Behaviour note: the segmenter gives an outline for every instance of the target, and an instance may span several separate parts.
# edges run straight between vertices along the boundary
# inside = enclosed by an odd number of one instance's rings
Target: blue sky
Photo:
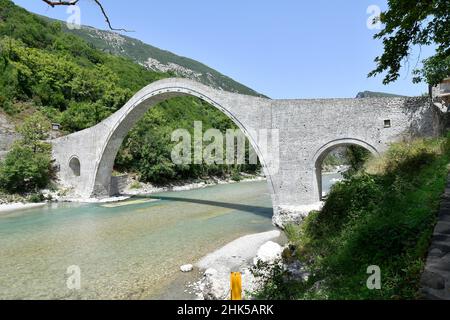
[[[370,30],[366,25],[369,15],[366,9],[371,5],[377,5],[382,9],[386,8],[386,0],[317,0],[313,1],[299,0],[230,0],[222,1],[200,0],[166,0],[162,1],[144,0],[102,0],[114,26],[135,31],[128,35],[160,48],[197,60],[272,98],[298,98],[353,97],[360,91],[368,90],[389,92],[407,95],[419,95],[428,91],[425,84],[411,84],[411,73],[419,59],[419,51],[415,50],[410,60],[410,67],[405,66],[400,79],[395,83],[384,87],[381,76],[368,79],[367,74],[375,67],[373,59],[382,52],[381,42],[372,39],[377,30]],[[33,12],[63,20],[67,20],[66,8],[50,8],[40,0],[14,0],[15,3]],[[100,11],[88,0],[80,0],[82,24],[104,29],[106,25]],[[434,53],[429,48],[422,48],[420,60]]]

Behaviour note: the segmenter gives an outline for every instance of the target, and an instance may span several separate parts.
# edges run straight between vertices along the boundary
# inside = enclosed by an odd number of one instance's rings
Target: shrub
[[[297,247],[297,258],[307,265],[313,276],[297,292],[295,299],[317,297],[335,299],[413,299],[417,298],[419,282],[435,221],[441,194],[445,187],[448,170],[447,165],[450,159],[449,139],[423,139],[393,144],[385,154],[378,158],[369,160],[364,171],[350,177],[333,187],[322,210],[310,214],[301,226],[288,226],[286,233],[292,245]],[[382,290],[368,290],[365,284],[368,277],[366,270],[369,265],[378,265],[382,272]],[[278,285],[278,290],[289,290],[285,292],[274,292],[273,282],[278,282],[279,275],[274,275],[273,281],[268,283],[267,292],[272,296],[289,296],[290,289]],[[314,294],[313,284],[322,281],[327,282],[320,297]]]
[[[32,203],[38,203],[42,202],[46,200],[45,196],[41,193],[35,193],[28,196],[27,200]]]
[[[289,276],[287,271],[280,260],[270,263],[259,261],[256,265],[252,266],[250,270],[259,285],[255,292],[251,294],[258,299],[271,300],[286,300],[295,299],[299,292],[303,286],[302,282],[289,279]]]
[[[239,170],[233,170],[232,172],[231,179],[234,181],[238,182],[242,180],[241,174],[240,174]]]
[[[40,113],[36,113],[26,119],[22,125],[18,129],[22,137],[20,141],[16,142],[6,156],[3,162],[0,163],[0,188],[10,193],[21,193],[34,192],[47,186],[52,176],[51,163],[51,146],[43,141],[47,138],[50,125],[44,116]]]
[[[27,192],[36,191],[47,186],[50,180],[51,173],[51,158],[49,152],[41,152],[35,153],[31,146],[24,146],[18,143],[13,146],[11,151],[7,154],[5,159],[0,164],[0,188],[10,193],[18,193],[22,194]]]
[[[137,181],[135,181],[130,185],[130,189],[139,189],[141,188],[141,184]]]

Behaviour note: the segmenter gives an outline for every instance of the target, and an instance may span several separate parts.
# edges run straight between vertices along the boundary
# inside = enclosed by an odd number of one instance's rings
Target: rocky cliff
[[[15,126],[8,120],[7,116],[0,111],[0,159],[2,159],[10,148],[11,146],[19,137],[15,130]]]

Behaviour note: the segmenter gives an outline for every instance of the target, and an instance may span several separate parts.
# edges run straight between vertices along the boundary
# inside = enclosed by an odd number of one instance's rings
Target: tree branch
[[[43,1],[52,7],[59,6],[69,6],[76,5],[79,1],[80,0],[64,1],[58,1],[42,0]]]
[[[93,0],[95,3],[100,9],[110,30],[114,31],[118,31],[129,32],[131,31],[121,28],[113,28],[113,27],[109,18],[109,17],[100,0]],[[45,0],[41,0],[50,6],[52,7],[59,6],[73,6],[78,4],[79,0],[70,0],[66,1],[62,0],[57,1]]]
[[[94,2],[98,5],[101,10],[106,22],[111,30],[116,31],[121,31],[128,32],[130,31],[121,28],[117,29],[112,27],[110,20],[103,6],[99,0],[94,0]],[[79,0],[75,0],[77,1]]]

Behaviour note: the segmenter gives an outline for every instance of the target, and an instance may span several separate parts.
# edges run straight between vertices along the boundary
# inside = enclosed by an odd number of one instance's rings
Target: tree
[[[36,113],[25,120],[24,124],[17,130],[22,134],[22,139],[15,143],[2,162],[0,162],[0,188],[11,193],[23,193],[36,191],[47,186],[52,176],[50,145],[42,140],[47,139],[50,125],[44,116],[40,113]]]
[[[70,0],[66,1],[62,0],[53,1],[49,0],[40,0],[52,7],[59,6],[74,6],[78,4],[80,0]],[[105,21],[110,29],[114,31],[123,31],[127,32],[127,30],[119,28],[120,29],[114,28],[113,28],[108,15],[105,10],[103,4],[98,0],[93,0],[95,3],[100,9],[105,19]]]
[[[437,85],[445,78],[450,75],[450,0],[388,0],[389,9],[381,14],[379,20],[385,27],[373,37],[376,39],[382,39],[384,47],[384,53],[380,56],[376,57],[375,61],[377,65],[375,69],[369,73],[369,77],[387,72],[383,81],[384,85],[393,82],[398,79],[402,63],[410,57],[413,46],[423,46],[436,45],[436,54],[433,56],[423,61],[423,67],[414,70],[414,82],[426,81],[431,85]]]
[[[345,178],[349,178],[359,172],[363,167],[365,163],[368,159],[370,156],[370,152],[366,149],[362,147],[355,145],[349,145],[346,150],[345,157],[347,162],[350,167],[346,173],[344,174]]]
[[[21,126],[16,130],[22,135],[21,143],[25,146],[30,147],[34,153],[46,152],[50,149],[48,144],[44,142],[49,137],[48,133],[51,129],[51,125],[45,116],[41,112],[36,112],[36,113],[27,118]]]
[[[34,192],[46,187],[50,181],[51,165],[50,153],[35,153],[31,147],[24,145],[20,143],[16,143],[6,156],[4,160],[0,164],[0,188],[10,193],[18,193],[22,194],[28,192]]]

